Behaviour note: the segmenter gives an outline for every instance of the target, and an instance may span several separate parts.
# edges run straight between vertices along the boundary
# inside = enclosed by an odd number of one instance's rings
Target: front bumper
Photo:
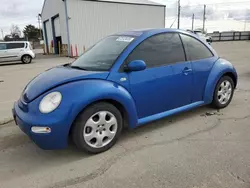
[[[19,103],[22,103],[19,101],[14,104],[14,106],[12,112],[16,123],[23,132],[28,135],[33,142],[41,148],[47,150],[62,149],[68,146],[68,132],[69,132],[67,123],[68,123],[64,118],[65,116],[60,119],[57,118],[56,120],[48,118],[45,116],[39,115],[41,116],[36,116],[32,113],[26,112],[22,109],[21,108]],[[52,130],[51,131],[50,133],[35,133],[31,131],[32,126],[41,127],[48,127]]]
[[[31,55],[34,60],[36,57],[36,56],[35,52],[32,51]]]

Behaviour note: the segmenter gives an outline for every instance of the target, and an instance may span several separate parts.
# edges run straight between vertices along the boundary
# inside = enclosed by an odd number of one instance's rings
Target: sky
[[[207,6],[206,13],[206,25],[205,29],[209,32],[218,31],[250,31],[250,0],[181,0],[181,12],[180,29],[192,29],[192,15],[195,15],[194,25],[194,29],[199,29],[203,27],[203,14],[204,4],[208,5]],[[177,20],[176,22],[177,14],[177,0],[152,0],[166,5],[166,27],[177,27]]]
[[[38,20],[37,16],[41,11],[43,3],[43,0],[0,0],[1,4],[0,9],[0,38],[2,38],[1,30],[3,30],[4,35],[10,33],[10,28],[12,24],[14,24],[18,25],[21,29],[22,30],[23,29],[25,25],[30,24],[36,25],[38,28]]]
[[[43,0],[0,0],[1,4],[0,9],[0,38],[2,38],[1,29],[4,35],[10,33],[10,28],[12,24],[16,24],[23,30],[24,26],[28,24],[32,24],[38,27],[37,15],[42,11]],[[250,0],[181,0],[181,5],[184,7],[188,5],[194,7],[198,4],[202,5],[205,4],[209,4],[209,6],[213,6],[210,4],[215,4],[220,5],[220,7],[224,6],[228,4],[227,8],[232,9],[236,9],[248,6],[250,10]],[[167,9],[167,17],[176,17],[176,5],[177,0],[150,0],[166,5]],[[168,21],[172,22],[172,18]],[[202,8],[200,5],[200,11]],[[167,27],[169,24],[167,22]]]

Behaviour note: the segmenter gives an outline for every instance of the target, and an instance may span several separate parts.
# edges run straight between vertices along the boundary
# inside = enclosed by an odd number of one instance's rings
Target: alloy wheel
[[[118,126],[117,120],[115,116],[111,112],[105,111],[100,111],[91,116],[87,121],[83,132],[83,136],[86,143],[90,146],[94,148],[101,148],[109,144],[114,138],[117,132]]]

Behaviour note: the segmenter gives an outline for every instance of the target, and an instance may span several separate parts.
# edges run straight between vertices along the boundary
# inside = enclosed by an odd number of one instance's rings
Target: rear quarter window
[[[199,60],[209,58],[214,56],[213,54],[203,43],[196,39],[187,35],[181,34],[180,34],[186,51],[188,60],[194,61],[195,60]]]

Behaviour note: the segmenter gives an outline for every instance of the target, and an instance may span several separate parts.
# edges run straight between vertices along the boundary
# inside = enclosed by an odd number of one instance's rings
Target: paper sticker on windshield
[[[115,40],[121,42],[128,42],[129,43],[133,41],[135,39],[132,37],[119,37]]]

